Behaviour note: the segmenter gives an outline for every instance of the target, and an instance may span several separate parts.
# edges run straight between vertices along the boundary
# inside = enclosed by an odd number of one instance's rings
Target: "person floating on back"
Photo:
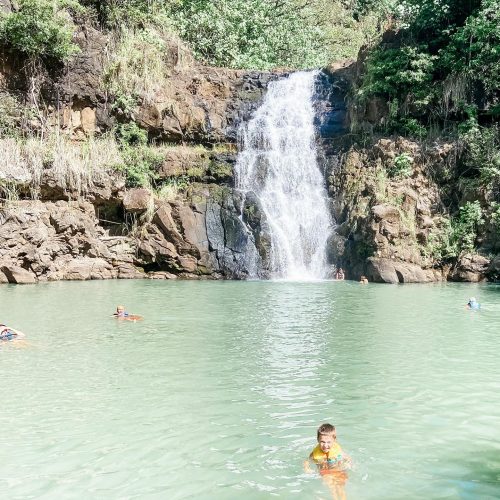
[[[19,331],[7,326],[3,324],[0,324],[0,341],[6,341],[17,340],[25,338],[25,334]]]
[[[114,317],[121,320],[134,321],[142,320],[143,318],[142,316],[133,314],[129,314],[129,313],[125,311],[125,309],[123,305],[118,305],[116,309],[116,313],[113,314]]]
[[[336,440],[336,431],[334,426],[328,423],[320,425],[317,431],[317,437],[318,445],[313,449],[308,458],[304,463],[304,469],[307,474],[313,471],[310,465],[310,461],[314,462],[319,472],[330,491],[334,500],[346,500],[345,485],[348,477],[346,471],[352,467],[352,461],[349,455],[345,453]]]
[[[475,310],[479,310],[481,307],[481,305],[477,302],[475,297],[471,297],[468,302],[466,306],[468,309]]]

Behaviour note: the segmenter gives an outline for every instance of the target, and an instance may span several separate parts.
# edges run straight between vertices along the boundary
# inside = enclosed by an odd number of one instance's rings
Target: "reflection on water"
[[[31,346],[17,350],[14,344],[0,344],[1,455],[0,492],[9,491],[9,498],[81,498],[84,491],[94,499],[152,498],[258,499],[276,496],[283,498],[329,498],[319,478],[302,474],[302,462],[315,444],[316,426],[327,420],[337,425],[339,441],[356,463],[347,486],[348,499],[453,498],[500,498],[500,381],[498,327],[500,316],[500,288],[490,285],[362,285],[346,282],[289,283],[249,282],[128,282],[55,283],[33,286],[0,286],[0,320],[27,333]],[[119,322],[110,317],[119,302],[146,318],[140,323]],[[472,294],[483,303],[481,312],[466,311],[464,305]]]

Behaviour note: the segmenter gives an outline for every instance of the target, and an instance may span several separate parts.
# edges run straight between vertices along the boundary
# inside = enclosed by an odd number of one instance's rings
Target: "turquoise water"
[[[397,286],[353,283],[95,281],[0,287],[0,321],[26,332],[30,345],[0,344],[0,497],[12,499],[199,499],[330,498],[320,478],[302,472],[302,463],[315,444],[315,430],[322,421],[336,424],[339,442],[356,462],[346,488],[348,499],[500,499],[500,286],[450,284]],[[119,302],[131,312],[145,315],[143,323],[120,322],[110,317]],[[480,313],[463,309],[472,294],[484,305]]]

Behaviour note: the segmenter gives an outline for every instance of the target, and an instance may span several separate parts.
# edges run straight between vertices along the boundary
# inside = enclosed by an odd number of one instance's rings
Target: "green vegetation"
[[[392,166],[389,168],[388,173],[389,177],[394,178],[406,178],[412,175],[412,168],[413,158],[407,153],[402,153],[395,157]]]
[[[384,41],[368,55],[366,63],[366,74],[356,96],[361,101],[375,95],[383,97],[396,105],[391,114],[389,130],[403,131],[421,138],[423,130],[415,126],[425,127],[438,121],[444,127],[455,126],[468,117],[467,108],[475,105],[480,117],[498,115],[498,89],[500,85],[500,74],[498,70],[500,57],[500,0],[403,0],[392,3],[392,14],[398,31]],[[404,130],[405,120],[413,119],[413,129]]]
[[[162,32],[154,28],[130,29],[124,27],[116,34],[115,47],[110,57],[110,62],[107,67],[104,76],[105,86],[116,96],[114,107],[127,114],[131,112],[140,98],[147,102],[153,100],[157,92],[168,85],[168,64],[166,60],[168,55],[166,37]]]
[[[500,191],[500,129],[498,125],[494,125],[490,127],[480,127],[475,120],[468,122],[469,127],[460,134],[460,138],[464,145],[465,151],[462,161],[466,170],[466,174],[471,174],[477,178],[479,186],[487,188],[493,188]]]
[[[40,0],[19,0],[19,10],[11,13],[2,15],[0,19],[0,38],[6,46],[23,54],[32,60],[39,59],[45,61],[65,61],[80,50],[72,41],[74,28],[68,10],[81,11],[82,7],[77,1],[60,0],[56,1]]]
[[[483,216],[483,211],[478,201],[468,202],[464,205],[460,207],[458,215],[450,219],[444,218],[440,229],[431,234],[427,248],[430,255],[438,261],[449,261],[457,258],[463,253],[470,253],[475,251],[475,244],[477,237],[479,227],[485,222]]]
[[[236,68],[269,69],[277,67],[304,68],[319,66],[339,59],[356,56],[359,49],[366,42],[374,38],[380,29],[381,9],[362,8],[355,2],[320,0],[204,0],[80,0],[80,5],[92,10],[101,25],[107,29],[120,32],[124,30],[138,34],[152,30],[163,38],[176,35],[189,45],[198,59],[212,65]]]
[[[119,126],[116,133],[123,159],[123,163],[117,165],[118,170],[123,171],[126,177],[126,183],[127,187],[151,187],[157,178],[157,170],[164,159],[164,154],[160,149],[151,147],[147,143],[148,139],[146,131],[139,128],[135,122],[131,122],[126,124]]]

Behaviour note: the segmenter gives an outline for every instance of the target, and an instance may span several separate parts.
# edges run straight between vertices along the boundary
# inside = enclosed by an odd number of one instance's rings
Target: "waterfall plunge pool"
[[[499,351],[500,287],[495,285],[443,284],[398,286],[354,283],[93,281],[0,287],[1,321],[25,332],[31,345],[24,348],[8,342],[0,345],[1,455],[0,490],[8,499],[139,499],[329,498],[320,478],[302,474],[302,462],[315,444],[315,429],[328,420],[336,425],[340,444],[351,454],[356,464],[347,484],[348,499],[454,498],[491,499],[500,497],[500,374]],[[142,323],[119,322],[110,317],[118,303],[146,317]],[[484,305],[479,313],[463,309],[472,294]]]

